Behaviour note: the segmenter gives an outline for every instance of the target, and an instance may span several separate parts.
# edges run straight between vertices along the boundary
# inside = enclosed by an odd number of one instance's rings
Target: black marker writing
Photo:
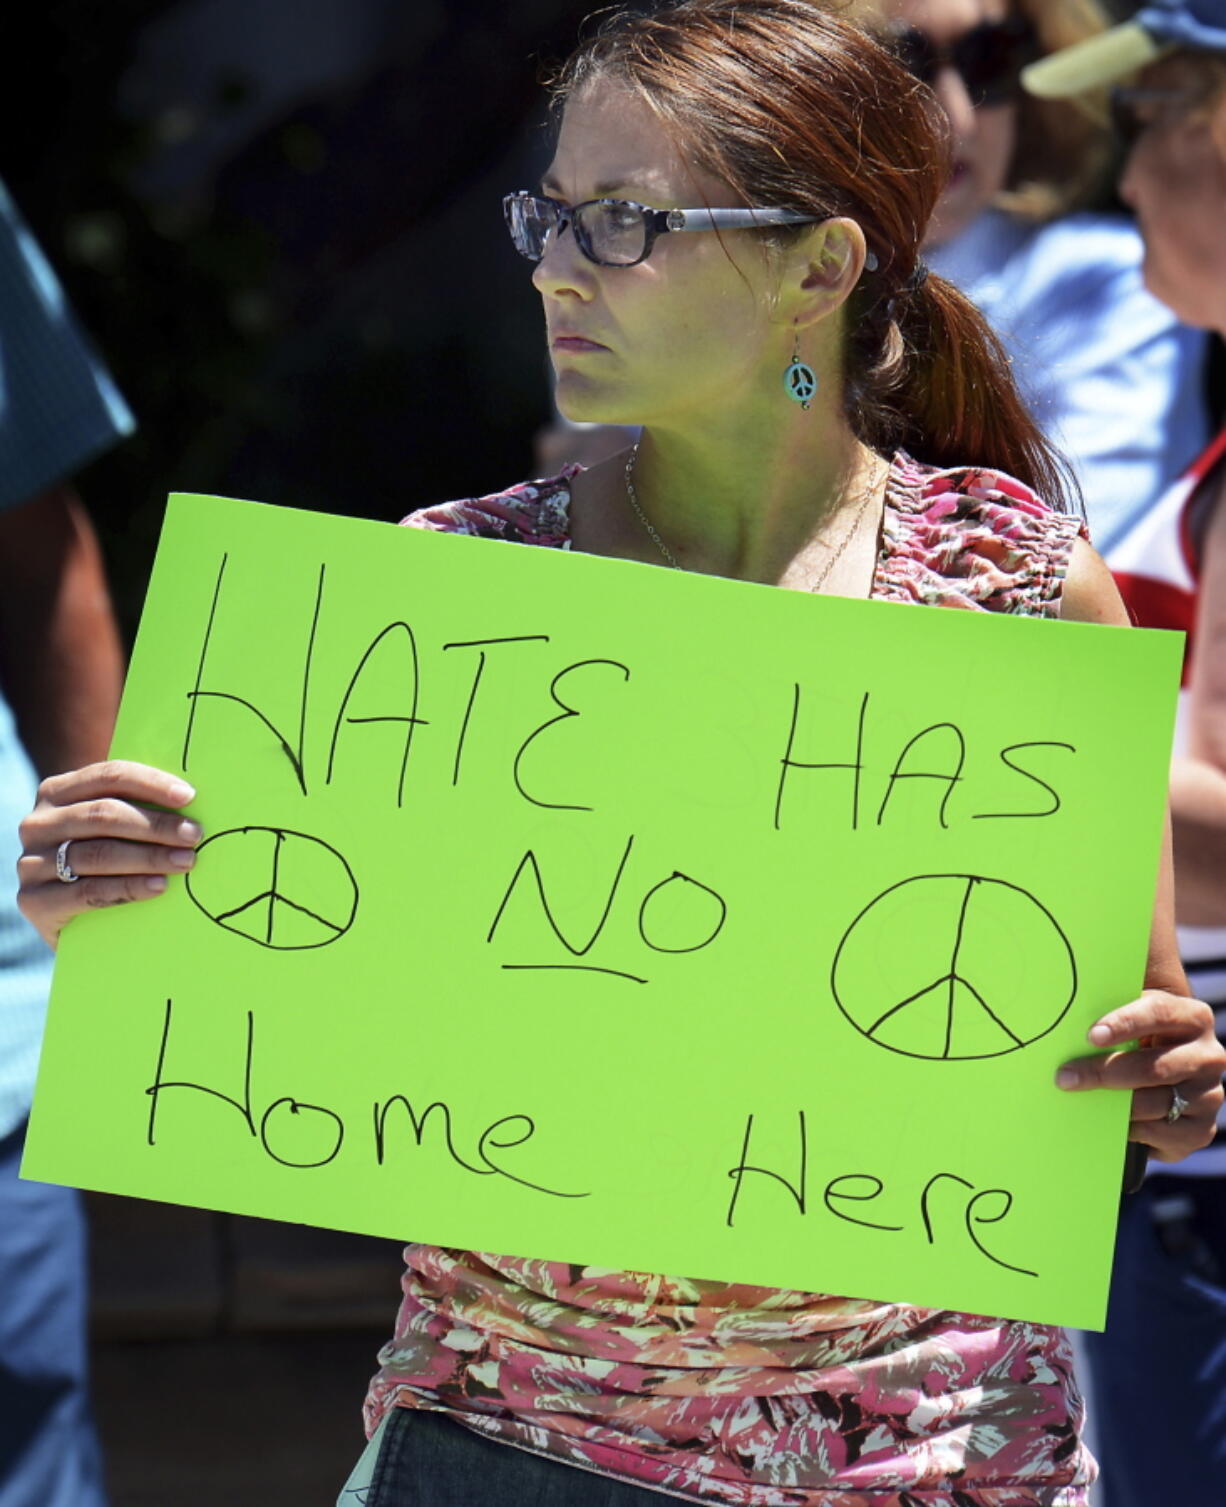
[[[215,832],[198,846],[197,853],[209,856],[186,877],[185,890],[193,903],[213,924],[272,950],[305,950],[330,945],[345,935],[356,917],[359,898],[358,884],[345,857],[323,839],[285,829],[249,827]]]
[[[520,861],[498,907],[486,937],[487,944],[492,942],[514,891],[525,869],[530,868],[534,877],[538,897],[547,921],[555,936],[572,955],[582,957],[589,952],[599,937],[607,921],[634,842],[634,837],[630,835],[614,875],[602,911],[587,941],[580,945],[571,942],[558,925],[549,903],[540,866],[534,851],[529,849]]]
[[[250,1134],[254,1137],[258,1134],[251,1106],[252,1092],[251,1080],[254,1042],[254,1014],[249,1010],[246,1015],[246,1047],[243,1078],[243,1097],[241,1101],[219,1090],[189,1081],[165,1081],[163,1074],[173,1015],[173,1002],[169,997],[166,1001],[163,1026],[156,1066],[154,1083],[144,1091],[150,1096],[150,1102],[147,1132],[147,1144],[151,1147],[156,1145],[156,1124],[161,1094],[170,1089],[190,1090],[210,1095],[232,1106],[243,1116]]]
[[[531,642],[549,642],[549,635],[537,634],[469,641],[460,641],[443,644],[444,651],[461,648],[476,648],[480,650],[467,701],[455,750],[452,777],[452,786],[458,785],[464,748],[487,661],[486,649],[500,645]]]
[[[980,1060],[1021,1050],[1054,1030],[1070,1009],[1078,989],[1077,965],[1070,940],[1051,911],[1028,891],[999,879],[963,874],[919,875],[896,883],[872,899],[854,918],[841,939],[831,964],[830,989],[836,1004],[850,1024],[877,1047],[909,1057],[949,1061]],[[883,987],[864,960],[887,954],[899,934],[918,924],[943,943],[927,948],[913,968],[892,970],[890,988]],[[1031,970],[1024,989],[1019,989],[1014,960],[983,941],[1002,935],[1026,937]],[[972,962],[962,957],[970,941]]]
[[[782,808],[785,786],[790,770],[847,770],[853,773],[851,812],[851,829],[857,831],[863,762],[865,723],[869,702],[869,693],[865,693],[861,701],[858,718],[854,761],[811,762],[793,758],[797,726],[801,701],[801,688],[798,682],[794,687],[793,703],[785,752],[780,762],[781,768],[775,799],[774,828],[780,830]]]
[[[1013,1205],[1013,1195],[1003,1189],[995,1188],[978,1191],[967,1203],[964,1212],[965,1228],[973,1243],[983,1256],[995,1264],[1023,1275],[1037,1277],[1037,1272],[1009,1263],[992,1254],[980,1241],[974,1230],[974,1224],[997,1223],[1008,1215]],[[975,1185],[955,1174],[943,1172],[932,1177],[922,1191],[920,1205],[926,1237],[929,1244],[936,1243],[929,1208],[929,1197],[937,1184],[948,1179],[971,1191]],[[1006,1201],[999,1215],[975,1217],[974,1210],[981,1199],[1000,1196]]]
[[[1036,1277],[1037,1272],[1004,1260],[985,1246],[976,1227],[1000,1223],[1013,1211],[1014,1196],[1003,1188],[978,1189],[972,1181],[953,1172],[941,1171],[930,1177],[919,1192],[918,1211],[927,1245],[938,1244],[938,1230],[933,1211],[934,1191],[952,1184],[970,1194],[962,1202],[961,1223],[974,1248],[991,1263],[1021,1275]],[[810,1216],[807,1185],[810,1172],[805,1111],[797,1111],[798,1141],[796,1170],[788,1173],[749,1160],[756,1116],[748,1114],[738,1163],[726,1173],[734,1184],[725,1220],[727,1228],[734,1228],[745,1177],[753,1173],[783,1188],[792,1202],[784,1205],[798,1218]],[[859,1208],[884,1196],[887,1188],[882,1178],[870,1172],[848,1172],[829,1177],[823,1188],[822,1203],[827,1213],[866,1232],[903,1233],[914,1226],[873,1221],[847,1211],[848,1203]],[[780,1205],[777,1198],[765,1206],[755,1201],[753,1211],[759,1218],[777,1219]],[[997,1213],[976,1212],[989,1199],[1004,1200]]]
[[[954,788],[961,779],[966,756],[966,742],[961,730],[954,723],[942,722],[924,729],[909,740],[900,753],[890,776],[877,816],[877,825],[882,823],[896,784],[899,780],[936,780],[946,782],[946,788],[940,803],[938,814],[940,826],[947,829],[946,810]],[[904,768],[913,750],[935,734],[951,733],[954,741],[947,754],[952,756],[953,770],[910,769]]]
[[[428,1120],[437,1112],[441,1117],[444,1147],[450,1160],[465,1172],[478,1176],[496,1176],[548,1196],[567,1199],[587,1198],[590,1194],[565,1192],[548,1187],[515,1174],[493,1160],[487,1147],[505,1150],[526,1145],[536,1134],[536,1121],[522,1112],[501,1116],[479,1133],[475,1163],[463,1157],[456,1148],[453,1136],[451,1107],[443,1101],[433,1101],[419,1116],[408,1098],[402,1094],[395,1094],[382,1101],[373,1101],[372,1108],[376,1162],[380,1167],[384,1165],[388,1155],[386,1118],[392,1105],[400,1105],[406,1111],[415,1147],[422,1148]],[[499,1138],[511,1126],[523,1128],[508,1138]]]
[[[332,783],[338,742],[342,725],[401,724],[405,727],[396,788],[396,805],[402,807],[406,775],[416,727],[430,724],[417,716],[420,697],[420,665],[416,638],[410,625],[403,621],[396,621],[387,626],[372,640],[359,660],[342,698],[334,723],[329,749],[325,783]],[[397,631],[403,633],[408,653],[408,675],[407,706],[404,711],[374,716],[346,716],[349,705],[373,656],[381,644]]]
[[[501,1118],[482,1132],[478,1144],[478,1155],[490,1170],[511,1181],[530,1189],[557,1197],[572,1198],[588,1197],[588,1193],[564,1193],[544,1187],[513,1174],[492,1161],[487,1150],[487,1145],[503,1150],[517,1147],[526,1143],[535,1133],[536,1127],[535,1122],[529,1115],[513,1114]],[[494,1133],[512,1125],[523,1125],[523,1133],[510,1139],[498,1139]]]
[[[873,1201],[881,1195],[885,1186],[881,1179],[869,1174],[843,1174],[834,1178],[827,1184],[823,1194],[823,1200],[827,1209],[838,1218],[867,1228],[895,1232],[902,1231],[903,1226],[881,1224],[856,1217],[835,1206],[835,1202],[853,1202],[858,1204]],[[871,1191],[860,1193],[848,1191],[835,1191],[841,1184],[857,1184],[866,1183],[871,1185]]]
[[[440,1100],[433,1101],[419,1115],[406,1095],[395,1094],[382,1101],[373,1101],[372,1108],[375,1153],[377,1165],[384,1166],[388,1155],[387,1115],[393,1106],[401,1106],[407,1117],[414,1145],[422,1149],[428,1122],[436,1113],[440,1118],[443,1145],[450,1160],[463,1171],[478,1176],[496,1176],[549,1196],[568,1199],[589,1197],[588,1193],[568,1193],[547,1187],[519,1176],[496,1163],[486,1148],[510,1149],[527,1144],[536,1133],[536,1124],[532,1117],[519,1113],[502,1116],[486,1127],[479,1135],[475,1162],[467,1159],[457,1150],[453,1134],[452,1111],[449,1105]],[[523,1127],[522,1132],[509,1139],[499,1139],[498,1133],[511,1126]]]
[[[450,1158],[467,1171],[480,1175],[486,1175],[485,1170],[466,1161],[457,1151],[454,1142],[450,1107],[441,1101],[434,1101],[419,1115],[409,1100],[403,1094],[395,1094],[381,1103],[377,1101],[372,1105],[375,1150],[377,1164],[382,1166],[385,1158],[386,1122],[388,1114],[393,1106],[400,1106],[407,1114],[416,1146],[421,1147],[428,1122],[436,1112],[440,1115],[445,1146]]]
[[[996,1264],[1023,1275],[1038,1277],[1037,1272],[1005,1261],[988,1251],[975,1233],[974,1224],[997,1224],[1009,1214],[1013,1206],[1013,1195],[1005,1189],[994,1188],[979,1191],[969,1202],[965,1211],[965,1221],[967,1232],[980,1253]],[[999,1214],[976,1216],[974,1210],[981,1200],[999,1196],[1005,1201]]]
[[[726,902],[716,891],[685,874],[675,871],[670,877],[661,881],[649,890],[641,903],[638,918],[639,933],[646,945],[661,953],[687,953],[701,950],[714,941],[724,926],[728,909]],[[710,898],[715,907],[705,933],[699,939],[670,945],[652,939],[647,930],[647,915],[653,901],[665,901],[669,887],[680,884],[690,894],[697,892]]]
[[[310,1104],[287,1097],[283,1097],[270,1104],[261,1117],[259,1131],[260,1139],[266,1153],[281,1165],[303,1169],[327,1165],[339,1154],[344,1138],[344,1125],[340,1116],[326,1107]],[[287,1110],[292,1117],[317,1116],[328,1122],[326,1128],[316,1123],[315,1129],[332,1138],[324,1154],[303,1160],[281,1155],[273,1148],[269,1136],[269,1123],[281,1110]]]
[[[1049,741],[1031,741],[1008,746],[999,750],[999,758],[1008,768],[1037,785],[1051,797],[1051,804],[1044,809],[1015,812],[982,812],[974,814],[977,819],[1044,817],[1056,814],[1061,808],[1062,802],[1057,790],[1045,780],[1009,757],[1023,750],[1035,748],[1059,748],[1075,754],[1076,748],[1069,743]]]
[[[228,558],[228,553],[222,557],[201,649],[194,688],[187,693],[190,707],[186,726],[181,768],[188,772],[192,743],[196,727],[197,703],[203,699],[226,701],[246,708],[274,735],[292,767],[303,794],[307,794],[304,755],[309,690],[316,635],[322,606],[326,568],[321,563],[304,661],[296,746],[292,744],[267,715],[254,703],[235,693],[202,688],[208,653],[214,629]]]
[[[524,756],[533,742],[550,728],[582,714],[558,695],[558,687],[564,678],[579,670],[596,666],[607,666],[621,671],[626,682],[630,680],[630,669],[618,661],[603,659],[592,659],[578,662],[567,667],[554,676],[550,686],[550,696],[554,703],[562,709],[559,715],[548,720],[536,728],[525,740],[515,756],[513,767],[513,777],[517,789],[524,798],[533,804],[547,809],[564,810],[593,810],[590,806],[553,802],[537,799],[525,789],[521,779],[520,768]]]
[[[723,930],[728,913],[727,903],[713,888],[676,869],[647,890],[639,906],[637,919],[640,938],[652,951],[663,954],[686,954],[700,951],[713,943]],[[547,895],[539,861],[531,848],[522,857],[501,899],[485,941],[492,943],[524,871],[531,869],[540,906],[553,933],[573,957],[585,957],[596,944],[611,914],[635,840],[629,837],[605,899],[603,909],[587,939],[573,941],[561,930]],[[545,969],[600,972],[643,984],[646,979],[623,970],[590,964],[544,963],[504,963],[499,966],[507,970]]]
[[[743,1180],[746,1174],[757,1174],[773,1180],[784,1188],[795,1202],[800,1214],[806,1214],[807,1180],[807,1140],[805,1112],[801,1109],[798,1113],[799,1131],[799,1163],[796,1181],[792,1181],[779,1172],[759,1165],[750,1164],[748,1160],[755,1116],[748,1114],[739,1163],[726,1173],[734,1184],[726,1217],[727,1227],[733,1227],[737,1204],[741,1194]]]
[[[512,964],[504,963],[499,966],[505,971],[556,971],[596,973],[620,978],[640,984],[647,984],[647,979],[624,971],[592,965],[550,963],[552,964]]]
[[[340,1156],[348,1138],[345,1118],[336,1109],[283,1093],[269,1102],[257,1121],[252,1101],[256,1039],[254,1011],[246,1011],[240,1096],[191,1078],[166,1078],[166,1067],[174,1015],[174,1001],[166,1001],[153,1083],[144,1090],[150,1101],[146,1140],[150,1148],[158,1147],[160,1102],[165,1094],[200,1095],[235,1109],[249,1134],[270,1159],[287,1168],[306,1171],[326,1166]],[[389,1161],[388,1115],[397,1105],[405,1111],[415,1147],[422,1148],[428,1123],[435,1114],[441,1119],[445,1152],[454,1165],[470,1175],[499,1177],[537,1193],[560,1198],[585,1198],[589,1194],[565,1192],[545,1186],[504,1166],[498,1154],[526,1146],[537,1134],[536,1120],[522,1112],[500,1115],[479,1132],[475,1159],[467,1159],[455,1147],[450,1106],[437,1099],[418,1115],[407,1095],[395,1093],[373,1102],[371,1151],[376,1165],[382,1167]],[[182,1117],[175,1119],[178,1137],[190,1134]]]

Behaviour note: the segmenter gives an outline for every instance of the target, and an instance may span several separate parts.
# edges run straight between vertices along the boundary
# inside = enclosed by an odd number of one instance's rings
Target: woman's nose
[[[1117,192],[1124,204],[1135,211],[1137,207],[1136,189],[1139,175],[1137,167],[1139,140],[1129,146],[1123,168],[1118,179]]]
[[[583,255],[578,246],[572,226],[566,225],[559,229],[555,227],[548,235],[542,255],[533,269],[532,281],[539,293],[555,297],[569,293],[585,299],[591,297],[595,267]]]
[[[965,141],[973,137],[976,130],[976,114],[974,102],[960,73],[952,65],[945,63],[939,68],[932,87],[948,118],[956,140]]]

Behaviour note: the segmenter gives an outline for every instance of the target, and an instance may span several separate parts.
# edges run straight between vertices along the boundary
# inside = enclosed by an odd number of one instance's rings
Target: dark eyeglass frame
[[[1127,151],[1151,128],[1170,121],[1211,97],[1212,88],[1168,86],[1162,87],[1138,86],[1114,87],[1108,92],[1112,127],[1118,143]],[[1161,114],[1155,118],[1141,119],[1137,113],[1139,106],[1164,106]]]
[[[924,31],[906,26],[892,28],[889,36],[900,62],[920,81],[932,88],[941,67],[950,67],[959,75],[975,107],[1005,104],[1021,96],[1020,74],[1023,67],[1038,57],[1040,49],[1033,27],[1023,16],[1014,16],[1000,22],[984,22],[963,34],[948,46],[938,47]]]
[[[777,208],[682,208],[656,209],[633,201],[609,198],[597,198],[570,205],[546,195],[521,190],[503,197],[504,216],[516,250],[528,260],[535,262],[541,259],[524,249],[517,238],[513,218],[516,206],[529,201],[546,206],[553,217],[552,233],[559,235],[569,226],[581,254],[596,265],[619,268],[639,265],[648,258],[657,238],[664,233],[734,229],[817,223],[824,218]],[[582,210],[593,205],[604,205],[635,211],[642,217],[644,229],[644,250],[634,261],[607,261],[596,255],[579,216]]]

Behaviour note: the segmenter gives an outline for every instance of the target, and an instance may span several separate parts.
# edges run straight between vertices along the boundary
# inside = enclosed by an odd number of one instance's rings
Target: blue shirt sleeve
[[[1053,439],[1072,459],[1083,488],[1097,548],[1106,551],[1202,449],[1208,438],[1208,417],[1202,389],[1205,335],[1184,325],[1143,287],[1140,244],[1132,235],[1104,234],[1092,225],[1072,222],[1051,238],[1032,264],[1033,318],[1039,337],[1028,382],[1036,413]]]
[[[1204,334],[1183,325],[1143,287],[1143,244],[1133,224],[1121,217],[1081,214],[1040,227],[1023,227],[992,212],[948,252],[933,258],[979,304],[1007,345],[1023,395],[1050,439],[1068,456],[1081,483],[1093,540],[1100,552],[1109,549],[1203,448],[1210,431],[1202,384],[1206,342]]]
[[[21,504],[69,476],[133,430],[131,413],[74,317],[57,279],[0,181],[0,510]]]
[[[132,416],[73,317],[59,283],[0,182],[0,510],[19,506],[70,475],[133,429]],[[12,1132],[28,1111],[42,1031],[51,969],[51,953],[17,908],[11,882],[0,893],[0,1138]],[[11,877],[19,854],[18,823],[34,802],[35,776],[19,738],[10,709],[0,695],[0,872]]]

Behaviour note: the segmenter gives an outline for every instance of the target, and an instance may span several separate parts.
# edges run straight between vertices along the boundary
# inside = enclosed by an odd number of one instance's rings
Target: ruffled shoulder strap
[[[895,459],[887,489],[882,557],[879,562],[874,595],[882,599],[1058,618],[1062,588],[1075,540],[1089,537],[1082,519],[1052,511],[1025,484],[1002,472],[982,467],[935,468],[923,466],[901,451]]]
[[[936,468],[923,466],[901,451],[892,464],[883,522],[883,546],[873,594],[880,599],[1051,617],[1059,616],[1061,591],[1075,539],[1087,536],[1081,519],[1052,512],[1028,487],[1004,473],[983,467]],[[569,548],[570,481],[583,468],[570,464],[554,477],[527,481],[487,496],[452,501],[415,511],[402,520],[405,526],[557,548]]]
[[[570,481],[583,467],[571,463],[554,477],[523,482],[503,491],[476,498],[456,500],[417,510],[400,521],[404,526],[558,548],[569,548]]]

